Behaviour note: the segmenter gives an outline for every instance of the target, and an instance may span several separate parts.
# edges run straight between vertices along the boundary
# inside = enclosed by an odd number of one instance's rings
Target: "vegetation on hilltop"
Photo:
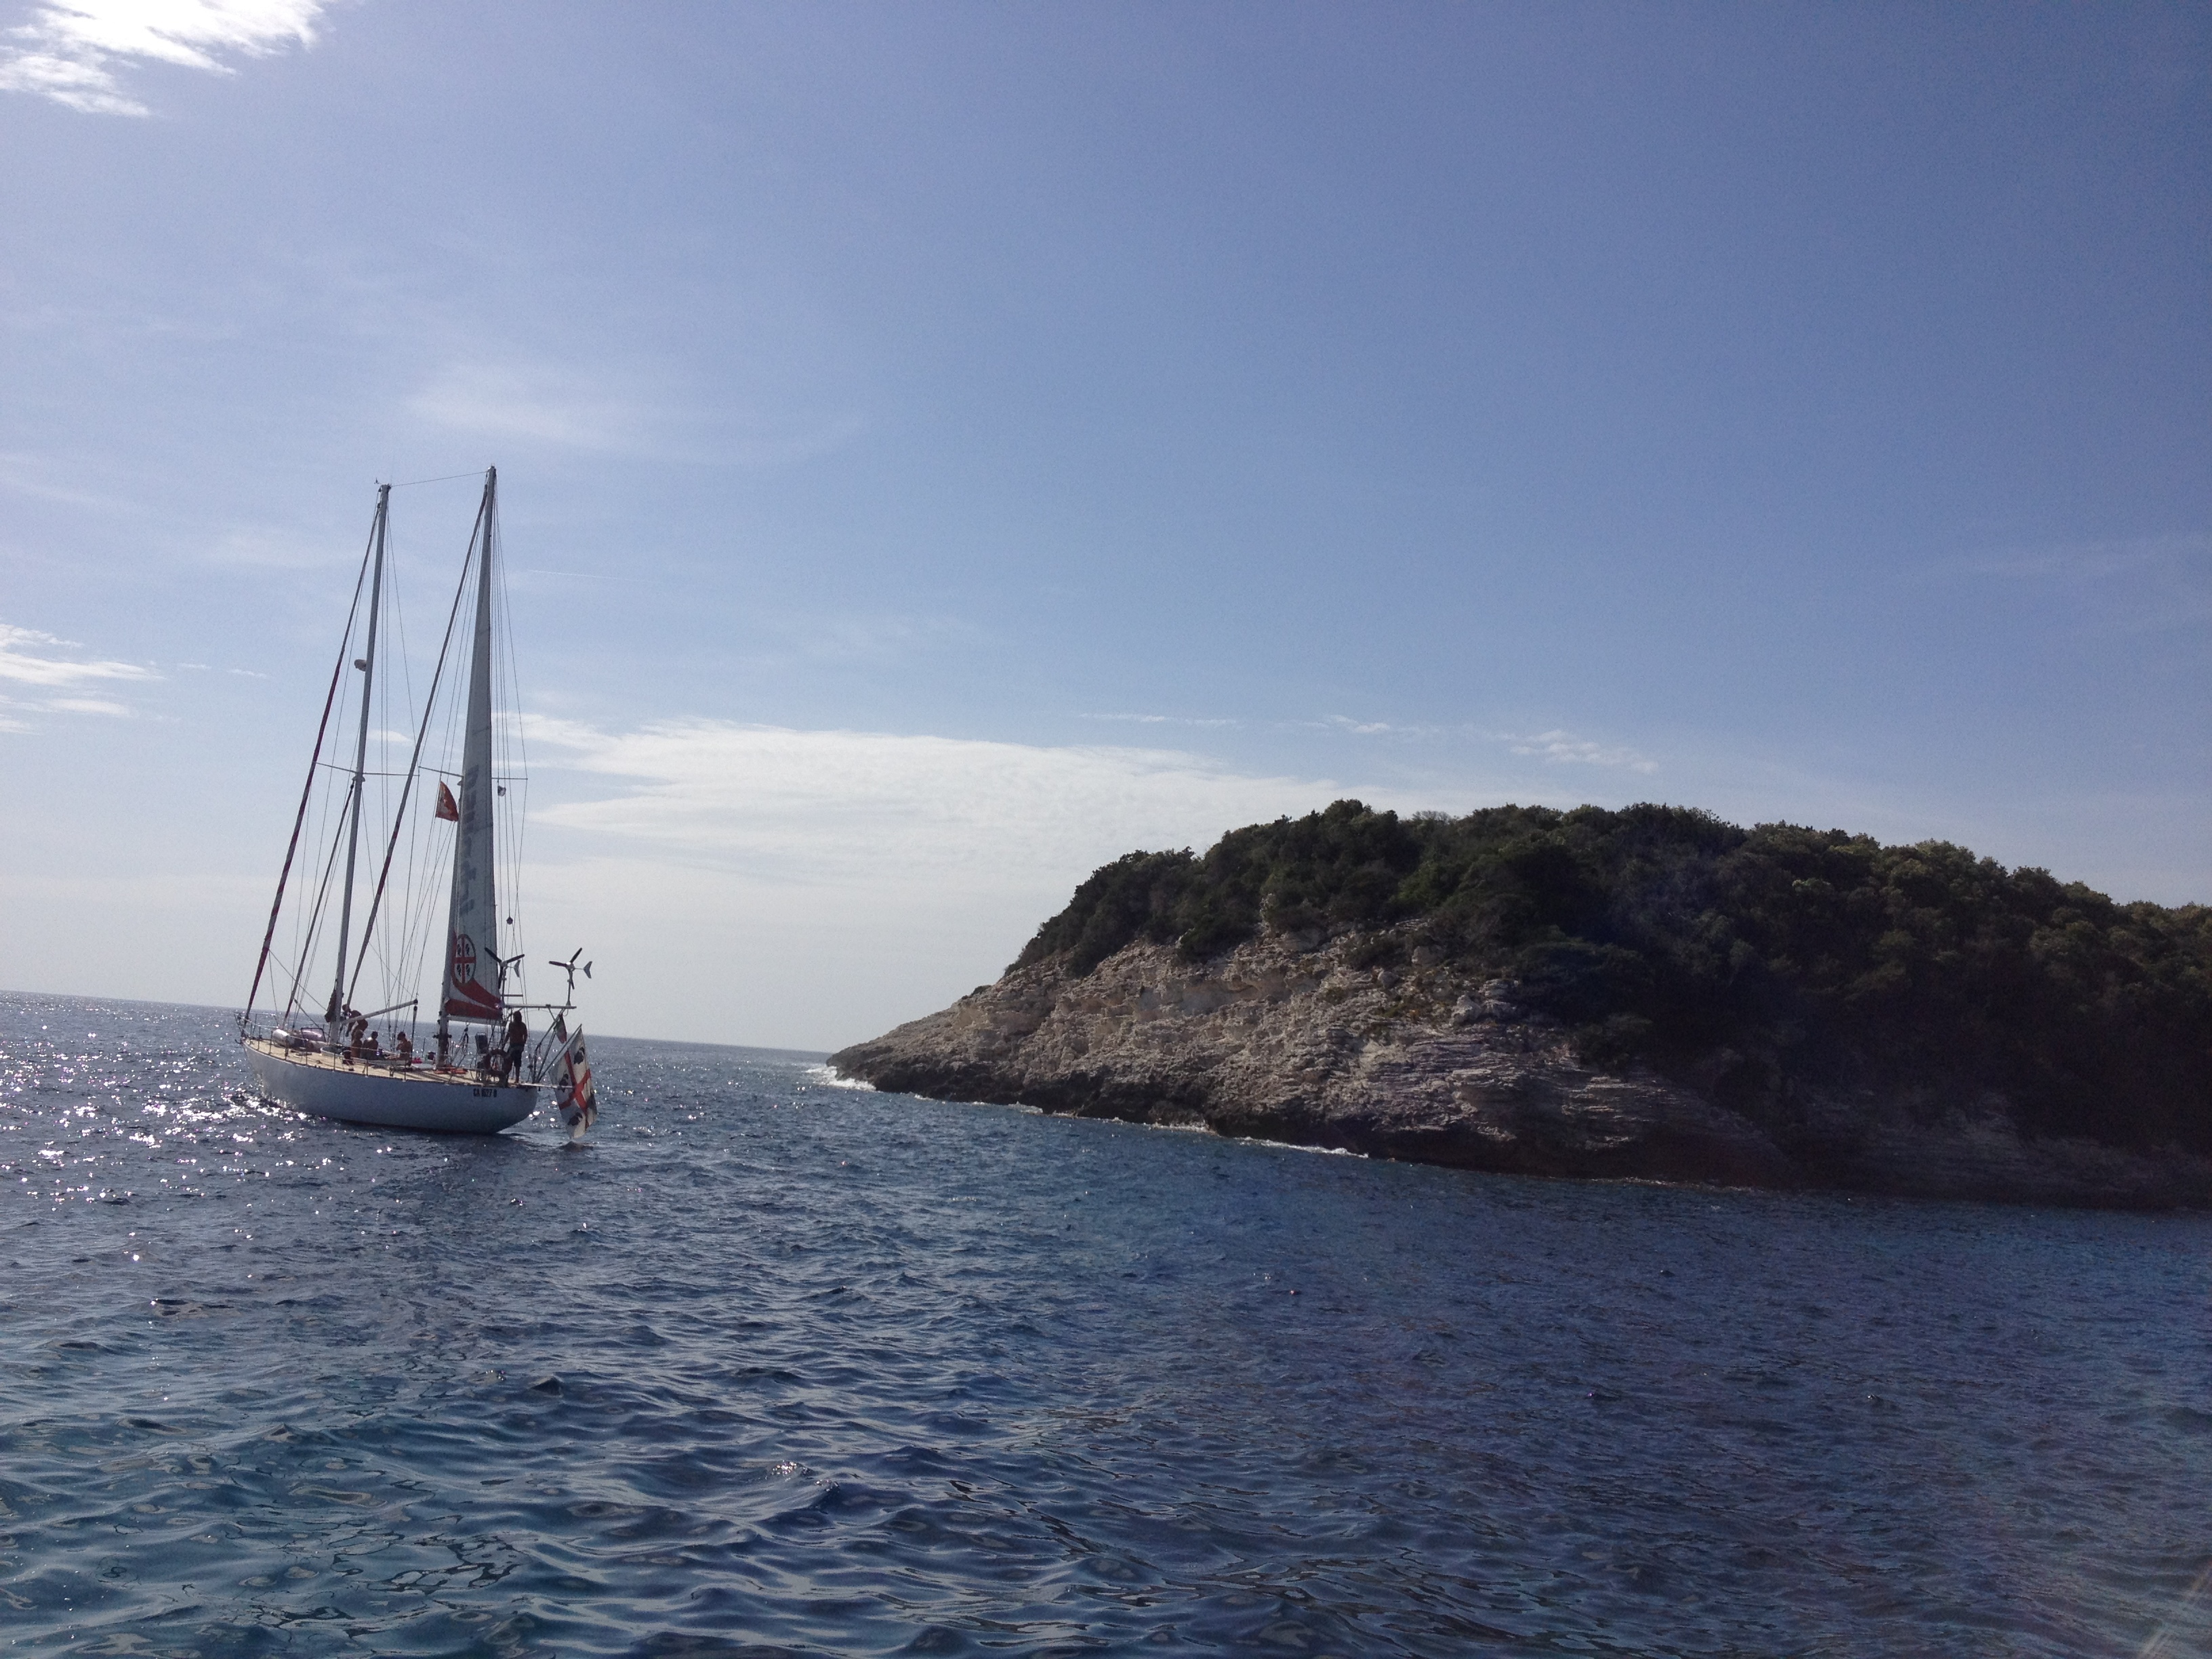
[[[1080,975],[1139,938],[1203,960],[1269,928],[1320,936],[1360,931],[1355,959],[1376,966],[1418,958],[1520,981],[1512,999],[1565,1022],[1589,1057],[1700,1075],[1724,1102],[1753,1110],[1789,1096],[1795,1083],[1932,1089],[1964,1105],[1989,1090],[2002,1094],[2024,1132],[2085,1135],[2108,1144],[2212,1152],[2212,908],[2124,903],[2035,868],[2012,870],[1947,842],[1885,847],[1869,837],[1776,823],[1744,830],[1699,811],[1647,805],[1617,811],[1510,806],[1406,819],[1346,799],[1317,814],[1233,830],[1206,852],[1133,853],[1096,872],[1023,951],[1018,967],[1061,956]]]

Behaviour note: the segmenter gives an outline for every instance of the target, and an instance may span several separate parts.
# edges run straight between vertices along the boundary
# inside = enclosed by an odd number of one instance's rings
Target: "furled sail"
[[[468,693],[458,826],[456,830],[442,1015],[448,1019],[498,1024],[504,1016],[499,980],[495,823],[495,788],[492,776],[492,562],[495,524],[495,470],[488,473],[479,524],[480,544],[473,653]]]

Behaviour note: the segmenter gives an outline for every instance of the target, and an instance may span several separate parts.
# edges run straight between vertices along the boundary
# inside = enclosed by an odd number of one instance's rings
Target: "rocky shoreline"
[[[1212,961],[1188,963],[1170,947],[1139,941],[1078,975],[1062,957],[1014,969],[944,1010],[831,1056],[839,1073],[886,1091],[1211,1130],[1465,1169],[1549,1176],[1650,1180],[1770,1188],[1823,1188],[1904,1195],[2129,1209],[2212,1208],[2212,1161],[2177,1151],[2150,1156],[2076,1139],[2024,1139],[1999,1095],[1965,1101],[1912,1094],[1730,1087],[1747,1070],[1725,1050],[1682,1079],[1632,1066],[1611,1072],[1580,1060],[1564,1028],[1517,1004],[1510,981],[1478,981],[1417,951],[1407,968],[1360,967],[1357,932],[1329,940],[1269,930]]]

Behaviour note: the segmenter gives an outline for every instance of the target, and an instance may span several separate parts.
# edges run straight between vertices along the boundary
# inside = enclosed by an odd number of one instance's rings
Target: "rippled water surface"
[[[1328,1653],[2137,1655],[2212,1650],[2211,1221],[1492,1178],[834,1087],[800,1055],[600,1040],[603,1119],[583,1148],[541,1131],[459,1141],[327,1126],[257,1103],[218,1013],[17,995],[0,1006],[0,1647],[137,1654]]]

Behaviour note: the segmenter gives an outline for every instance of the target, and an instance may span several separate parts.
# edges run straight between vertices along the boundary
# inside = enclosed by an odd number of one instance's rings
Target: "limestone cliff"
[[[1158,943],[1130,943],[1081,975],[1061,957],[1016,968],[945,1010],[831,1057],[839,1072],[885,1090],[1212,1130],[1476,1170],[1562,1176],[1636,1178],[1770,1187],[1817,1186],[1906,1194],[2120,1207],[2203,1206],[2212,1203],[2212,1162],[2178,1152],[2154,1158],[2073,1139],[2023,1139],[2000,1096],[1966,1100],[1782,1088],[1755,1097],[1715,1098],[1714,1082],[1741,1069],[1728,1052],[1675,1079],[1634,1065],[1612,1071],[1583,1062],[1562,1026],[1522,1006],[1510,981],[1479,981],[1419,950],[1403,969],[1357,967],[1357,933],[1330,940],[1268,929],[1224,954],[1195,963]]]

